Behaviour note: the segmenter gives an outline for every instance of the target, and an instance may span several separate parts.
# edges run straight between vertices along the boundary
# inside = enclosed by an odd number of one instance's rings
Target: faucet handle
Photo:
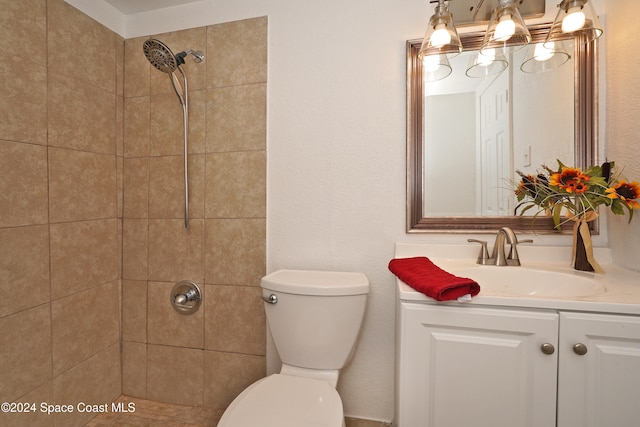
[[[491,259],[489,255],[487,246],[487,242],[485,241],[474,239],[467,239],[468,242],[478,243],[481,244],[481,250],[479,255],[477,259],[477,263],[483,265],[489,264]]]
[[[508,265],[519,266],[521,265],[519,258],[519,256],[517,250],[517,244],[522,243],[533,243],[532,239],[517,240],[517,237],[516,240],[513,244],[510,245],[510,250],[509,254],[507,258],[507,263]]]

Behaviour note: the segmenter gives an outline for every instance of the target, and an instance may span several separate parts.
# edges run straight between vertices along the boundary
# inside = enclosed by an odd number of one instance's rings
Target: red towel
[[[427,257],[415,257],[413,258],[397,258],[390,261],[388,268],[393,273],[405,283],[420,292],[436,300],[441,301],[454,300],[464,295],[469,294],[473,296],[477,295],[480,290],[479,284],[472,279],[456,276],[443,270],[434,264]]]

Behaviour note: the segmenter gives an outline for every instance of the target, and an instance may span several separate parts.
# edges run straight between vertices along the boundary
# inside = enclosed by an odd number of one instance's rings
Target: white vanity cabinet
[[[634,316],[566,312],[554,310],[448,305],[402,302],[398,306],[397,383],[396,398],[396,427],[573,427],[640,426],[640,317]]]
[[[558,427],[635,427],[640,426],[640,317],[604,314],[560,312],[559,378],[558,389]]]

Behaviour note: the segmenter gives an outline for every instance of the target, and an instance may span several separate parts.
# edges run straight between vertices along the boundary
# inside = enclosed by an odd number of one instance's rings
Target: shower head
[[[181,65],[185,63],[184,58],[188,55],[192,55],[194,62],[199,63],[204,60],[204,54],[200,51],[187,50],[174,55],[170,48],[162,42],[156,39],[149,39],[144,42],[143,47],[144,52],[147,58],[154,67],[161,71],[169,74],[173,72]]]
[[[179,65],[175,55],[173,53],[169,47],[160,41],[155,39],[147,39],[143,45],[143,50],[150,63],[160,71],[167,73],[171,73],[175,71]]]

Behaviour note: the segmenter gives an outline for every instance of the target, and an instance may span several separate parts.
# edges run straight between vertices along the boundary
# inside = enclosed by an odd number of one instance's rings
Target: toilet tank
[[[272,295],[277,296],[277,304],[265,303],[267,322],[280,358],[285,364],[306,368],[327,370],[332,369],[340,369],[348,362],[356,343],[363,319],[369,287],[369,281],[363,273],[297,270],[279,270],[262,278],[263,297],[267,299]]]

